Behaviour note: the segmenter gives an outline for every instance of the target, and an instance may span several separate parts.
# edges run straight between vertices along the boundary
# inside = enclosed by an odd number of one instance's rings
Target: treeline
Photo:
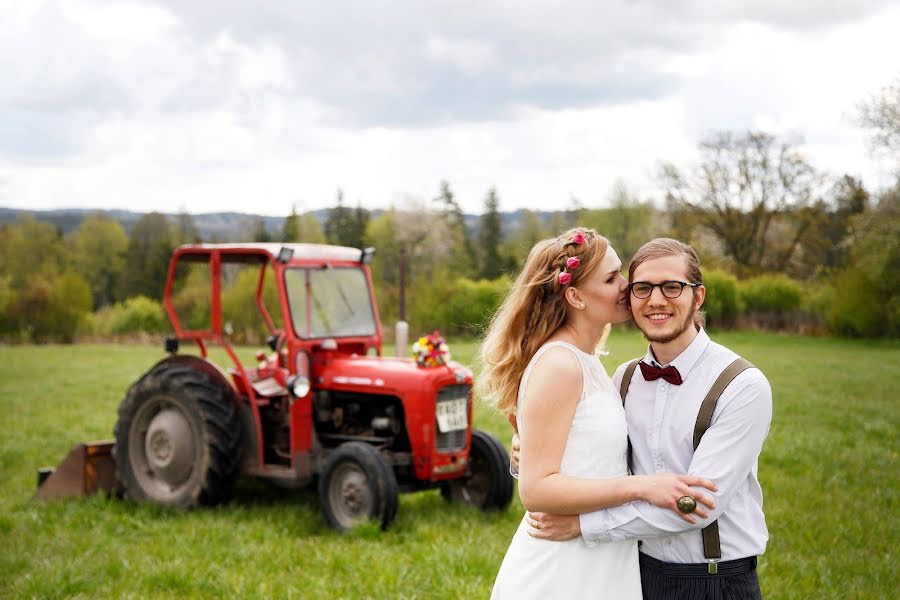
[[[525,210],[514,229],[502,230],[498,190],[487,190],[478,229],[469,229],[450,184],[443,182],[432,202],[384,211],[374,219],[366,209],[344,207],[341,196],[324,223],[305,213],[286,216],[282,232],[275,236],[259,227],[241,241],[309,242],[377,248],[372,266],[380,314],[390,336],[392,324],[401,317],[401,270],[406,269],[405,317],[415,334],[437,328],[447,335],[478,335],[534,243],[575,225],[593,227],[608,237],[625,263],[646,239],[669,234],[694,244],[701,253],[706,274],[708,324],[715,328],[748,327],[811,333],[875,337],[900,335],[900,309],[897,301],[900,267],[900,188],[894,187],[875,198],[851,177],[842,178],[814,203],[771,214],[771,246],[744,262],[705,220],[713,218],[703,210],[671,204],[664,210],[635,198],[620,185],[600,209],[574,205],[545,219]],[[160,302],[172,250],[179,244],[201,241],[187,213],[172,219],[149,212],[127,232],[118,221],[96,214],[67,236],[30,216],[0,229],[0,335],[6,341],[40,342],[164,332],[170,330]],[[237,342],[259,343],[265,335],[253,301],[256,284],[254,272],[227,276],[223,292],[223,306]],[[200,269],[179,275],[174,302],[189,328],[208,324],[208,278]],[[802,218],[814,222],[800,233],[786,234]],[[779,272],[764,267],[776,251],[781,262]]]
[[[709,290],[705,308],[711,328],[747,327],[811,333],[869,337],[900,337],[900,118],[900,79],[860,107],[860,123],[872,133],[873,148],[896,163],[896,184],[880,190],[868,190],[857,178],[818,172],[791,141],[762,132],[717,132],[700,142],[700,162],[687,169],[664,163],[658,179],[665,190],[664,207],[634,196],[624,185],[617,185],[610,197],[590,200],[570,199],[568,209],[550,213],[523,211],[513,227],[503,227],[499,190],[486,190],[477,227],[470,227],[449,182],[441,182],[433,198],[382,211],[376,216],[360,206],[346,207],[341,191],[323,223],[311,213],[291,212],[279,232],[272,233],[261,219],[235,241],[328,243],[358,247],[374,246],[377,251],[372,266],[380,314],[389,336],[394,322],[405,317],[414,335],[438,328],[446,335],[476,335],[481,332],[534,243],[576,225],[593,228],[609,238],[625,265],[641,243],[658,236],[675,237],[696,246],[701,256]],[[0,227],[0,340],[36,342],[166,331],[168,326],[160,303],[171,251],[180,244],[202,241],[189,213],[171,218],[152,212],[141,217],[127,233],[119,222],[99,214],[85,220],[78,229],[66,234],[29,216]],[[258,343],[264,335],[253,301],[256,279],[246,274],[228,272],[222,294],[236,342]],[[208,319],[208,284],[200,270],[179,274],[174,303],[188,325],[201,328]]]

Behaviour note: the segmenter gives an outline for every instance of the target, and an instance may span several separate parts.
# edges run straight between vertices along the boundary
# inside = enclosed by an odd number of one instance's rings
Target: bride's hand
[[[716,492],[718,488],[713,481],[698,476],[668,473],[662,473],[651,476],[642,476],[640,497],[656,506],[673,510],[682,518],[689,523],[696,524],[696,520],[691,515],[695,515],[704,518],[710,516],[706,509],[715,509],[715,503],[709,496],[691,487],[702,487]],[[696,499],[697,507],[691,514],[685,514],[678,509],[677,500],[685,495]]]

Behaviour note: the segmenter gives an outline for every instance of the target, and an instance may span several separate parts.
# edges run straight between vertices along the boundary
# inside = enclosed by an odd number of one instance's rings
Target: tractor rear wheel
[[[441,494],[444,499],[453,502],[467,503],[483,510],[504,509],[511,503],[513,491],[513,479],[509,471],[509,457],[503,445],[493,436],[481,430],[473,430],[472,435],[468,469],[465,477],[441,483]]]
[[[329,455],[319,479],[318,489],[323,512],[329,525],[334,528],[346,531],[369,520],[377,521],[382,529],[386,529],[396,516],[398,505],[398,488],[395,475],[392,468],[377,449],[368,444],[360,442],[349,442],[341,445]]]
[[[174,507],[189,508],[201,505],[214,505],[230,499],[239,471],[241,451],[241,427],[236,407],[232,399],[220,385],[212,382],[206,374],[186,366],[163,364],[151,370],[131,386],[120,406],[116,425],[114,454],[118,475],[128,498]]]

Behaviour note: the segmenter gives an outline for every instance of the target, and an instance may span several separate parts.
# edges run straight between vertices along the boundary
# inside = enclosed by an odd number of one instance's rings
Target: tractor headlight
[[[288,386],[291,393],[295,398],[302,398],[308,395],[311,387],[309,378],[307,376],[295,375],[288,379]]]
[[[308,395],[311,387],[310,382],[310,366],[309,355],[303,351],[298,351],[295,356],[295,374],[288,379],[288,387],[292,395],[296,398],[302,398]]]

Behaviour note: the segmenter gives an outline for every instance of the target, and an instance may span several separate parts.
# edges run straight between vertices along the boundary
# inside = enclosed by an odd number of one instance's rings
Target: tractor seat
[[[258,378],[257,369],[244,369],[249,379],[249,384],[253,389],[256,395],[260,397],[266,397],[281,396],[287,394],[287,389],[279,384],[273,377]],[[237,388],[244,394],[248,394],[248,383],[237,368],[230,367],[228,371],[234,381]]]
[[[287,389],[281,385],[272,376],[252,382],[251,384],[257,395],[265,397],[280,396],[287,394]]]

